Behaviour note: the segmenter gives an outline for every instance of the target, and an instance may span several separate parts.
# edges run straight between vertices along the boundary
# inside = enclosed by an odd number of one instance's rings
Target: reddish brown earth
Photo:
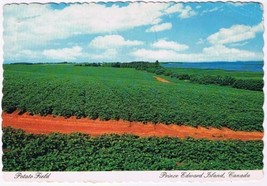
[[[171,83],[169,81],[165,79],[160,77],[155,76],[153,77],[157,79],[155,80],[157,80],[164,83]]]
[[[190,137],[197,139],[204,138],[212,140],[227,140],[231,139],[247,141],[248,140],[262,140],[263,136],[263,132],[253,132],[235,131],[225,128],[220,129],[212,128],[196,127],[198,128],[187,126],[180,126],[172,124],[171,125],[157,124],[156,125],[151,123],[144,124],[139,122],[132,122],[120,120],[119,121],[109,120],[110,121],[92,120],[87,118],[77,119],[73,117],[66,119],[63,117],[56,117],[51,115],[44,117],[37,115],[32,116],[26,113],[22,115],[19,115],[17,111],[11,114],[3,113],[2,116],[3,120],[2,127],[10,127],[18,129],[22,129],[28,133],[41,134],[47,134],[55,132],[64,133],[72,133],[77,132],[89,134],[93,136],[98,136],[104,134],[133,134],[142,137],[154,136],[161,137],[168,136],[173,137],[177,137],[181,138]]]

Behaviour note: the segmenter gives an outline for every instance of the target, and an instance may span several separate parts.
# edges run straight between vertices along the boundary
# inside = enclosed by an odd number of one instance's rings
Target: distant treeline
[[[138,70],[147,70],[149,68],[159,68],[160,66],[158,61],[155,62],[155,63],[140,61],[135,61],[133,62],[123,63],[117,62],[95,63],[81,63],[74,65],[77,66],[85,66],[98,67],[102,66],[103,67],[107,67],[124,68],[134,68]]]
[[[157,60],[155,63],[140,61],[135,61],[137,62],[122,63],[118,62],[106,63],[84,63],[76,64],[76,66],[90,66],[101,67],[99,66],[105,67],[126,68],[134,68],[138,70],[142,70],[159,75],[170,76],[168,77],[175,78],[181,80],[187,80],[193,83],[204,84],[213,84],[223,86],[229,86],[235,88],[248,90],[261,91],[263,90],[263,80],[245,79],[237,79],[233,77],[229,76],[214,75],[192,74],[180,73],[174,72],[168,69],[161,66]]]

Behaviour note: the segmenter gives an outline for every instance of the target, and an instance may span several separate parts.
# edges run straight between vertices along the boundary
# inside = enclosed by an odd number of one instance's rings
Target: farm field
[[[45,64],[27,65],[23,64],[11,65],[4,64],[3,98],[2,102],[3,114],[3,171],[86,171],[131,170],[257,170],[262,169],[263,129],[262,125],[263,119],[263,92],[233,88],[226,86],[198,84],[132,68],[94,67],[69,64]]]
[[[161,76],[171,82],[169,83],[160,82],[155,78],[155,74],[128,68],[92,67],[81,67],[68,64],[46,64],[42,65],[4,65],[3,99],[2,106],[4,111],[10,113],[19,109],[21,113],[28,112],[31,114],[63,116],[65,117],[76,116],[77,118],[88,117],[92,119],[109,120],[115,120],[122,119],[128,121],[148,122],[168,124],[222,128],[223,127],[229,128],[233,130],[252,131],[262,131],[263,113],[262,107],[263,103],[263,92],[257,91],[252,91],[214,85],[201,85]]]
[[[39,135],[27,134],[20,130],[16,130],[9,128],[4,128],[3,134],[3,148],[4,152],[3,159],[4,171],[99,171],[122,170],[218,170],[259,170],[263,168],[263,156],[262,152],[263,148],[263,141],[248,141],[244,142],[235,140],[221,141],[198,140],[190,138],[186,139],[170,138],[166,137],[162,138],[150,137],[142,138],[131,135],[104,135],[93,138],[85,134],[59,134]]]
[[[231,71],[210,69],[205,69],[181,68],[165,68],[173,72],[179,73],[181,74],[198,75],[203,75],[218,76],[216,75],[225,76],[229,76],[238,79],[247,79],[262,80],[263,78],[263,72],[249,72]]]

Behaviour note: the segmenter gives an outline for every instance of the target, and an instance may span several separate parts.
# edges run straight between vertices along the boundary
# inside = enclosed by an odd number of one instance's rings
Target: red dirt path
[[[169,81],[165,79],[160,77],[155,76],[153,77],[157,79],[155,80],[157,80],[164,83],[171,83]]]
[[[145,124],[138,122],[132,122],[120,120],[118,121],[111,120],[107,121],[94,120],[86,119],[88,118],[77,119],[73,117],[66,119],[62,117],[55,117],[50,115],[45,117],[40,116],[36,115],[32,116],[26,113],[22,115],[18,115],[18,111],[11,114],[3,113],[2,114],[3,121],[1,126],[6,127],[10,126],[10,127],[18,129],[22,129],[28,133],[41,134],[47,134],[55,132],[64,133],[70,133],[77,132],[89,134],[93,136],[98,136],[104,134],[109,134],[113,133],[118,134],[132,134],[137,135],[141,137],[154,136],[161,137],[166,136],[183,138],[188,137],[196,138],[197,139],[204,138],[212,140],[226,140],[233,139],[246,141],[249,140],[262,140],[263,136],[263,132],[253,132],[235,131],[225,128],[219,129],[213,128],[209,128],[184,126],[172,125],[156,124],[149,123]]]

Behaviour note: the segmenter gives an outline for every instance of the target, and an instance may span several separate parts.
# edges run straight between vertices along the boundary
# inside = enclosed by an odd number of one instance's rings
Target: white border
[[[58,181],[63,182],[67,180],[69,182],[75,182],[79,181],[84,180],[95,183],[108,181],[109,182],[124,182],[131,181],[138,182],[142,181],[147,182],[152,180],[155,182],[175,182],[179,181],[186,182],[190,181],[205,182],[228,181],[235,181],[240,180],[240,178],[235,178],[228,175],[234,173],[241,175],[250,175],[241,179],[242,181],[254,180],[258,180],[263,178],[263,170],[251,170],[248,171],[244,170],[241,171],[107,171],[109,172],[102,171],[72,172],[4,172],[4,179],[7,180],[22,182],[35,182]],[[218,175],[224,175],[224,178],[212,178],[207,175],[214,173]],[[186,175],[201,175],[201,177],[192,178]],[[41,178],[37,178],[38,173],[48,177]],[[24,175],[31,176],[31,178],[24,178],[17,175]],[[167,175],[172,175],[172,178],[164,176],[167,172]]]
[[[226,180],[217,182],[189,182],[186,179],[184,183],[180,180],[171,180],[177,182],[172,184],[169,178],[166,183],[165,181],[160,183],[158,178],[160,172],[154,171],[142,172],[134,171],[130,172],[129,171],[125,172],[77,172],[73,173],[63,172],[52,172],[53,179],[49,179],[48,182],[38,182],[38,184],[43,185],[51,184],[52,185],[119,185],[162,185],[166,186],[173,185],[192,185],[190,184],[199,185],[203,185],[207,186],[216,184],[217,185],[240,185],[244,186],[259,185],[267,185],[267,175],[263,179],[259,179],[256,175],[261,175],[262,171],[249,171],[256,177],[253,177],[259,180],[243,181],[238,181],[230,182]],[[1,39],[0,43],[1,47],[0,54],[0,58],[1,66],[3,63],[3,20],[3,5],[7,3],[43,3],[54,2],[58,3],[63,2],[109,2],[105,0],[37,0],[1,0],[0,19],[1,24],[0,29],[0,33]],[[37,182],[31,183],[30,180],[26,180],[26,182],[8,182],[3,179],[8,178],[14,177],[14,173],[3,173],[1,170],[0,177],[0,181],[1,185],[18,185],[22,186],[27,185],[36,185]],[[258,2],[263,4],[264,14],[264,26],[266,29],[267,15],[266,11],[267,2],[266,0],[232,0],[232,2]],[[177,2],[218,2],[213,0],[212,1],[200,0],[184,0],[176,1]],[[83,182],[78,183],[76,181],[81,180],[82,176],[89,178],[90,182],[82,183]],[[263,170],[266,174],[267,170],[267,158],[264,156],[264,168]],[[69,183],[64,180],[71,179],[77,183],[75,183]],[[264,111],[264,127],[265,129],[266,123],[266,115]],[[0,67],[1,79],[2,82],[3,72],[4,71]],[[264,33],[264,41],[267,40],[266,30]],[[163,1],[155,0],[152,2],[168,2],[168,0]],[[63,181],[62,183],[56,182],[50,183],[54,180]],[[267,72],[267,66],[264,64],[264,72]],[[267,91],[267,86],[264,86],[264,95]],[[264,110],[267,108],[266,101],[264,101]],[[109,0],[113,2],[122,1],[124,0]],[[220,0],[219,2],[229,2],[228,0]],[[267,51],[266,43],[264,47],[263,51]],[[264,146],[264,155],[266,155],[266,146]],[[2,163],[2,149],[0,152],[1,157],[0,159]],[[264,74],[264,81],[267,82],[266,78],[266,74]],[[264,55],[264,61],[266,61],[267,59],[266,55]],[[101,180],[105,175],[106,181]],[[266,135],[264,135],[264,142],[266,142]],[[146,0],[142,0],[146,2],[150,2],[152,1]],[[2,91],[2,83],[1,82],[0,87]],[[145,182],[140,182],[140,180],[147,181]],[[182,171],[173,171],[177,173]],[[0,93],[2,101],[2,92],[1,93]],[[0,131],[1,135],[2,137],[2,131]],[[2,171],[2,164],[0,167]],[[60,180],[57,179],[59,175]],[[173,172],[172,170],[167,172]],[[203,172],[202,170],[197,172]],[[134,1],[139,1],[137,0],[131,0]],[[131,179],[130,183],[128,180]],[[0,110],[2,112],[1,107]]]

